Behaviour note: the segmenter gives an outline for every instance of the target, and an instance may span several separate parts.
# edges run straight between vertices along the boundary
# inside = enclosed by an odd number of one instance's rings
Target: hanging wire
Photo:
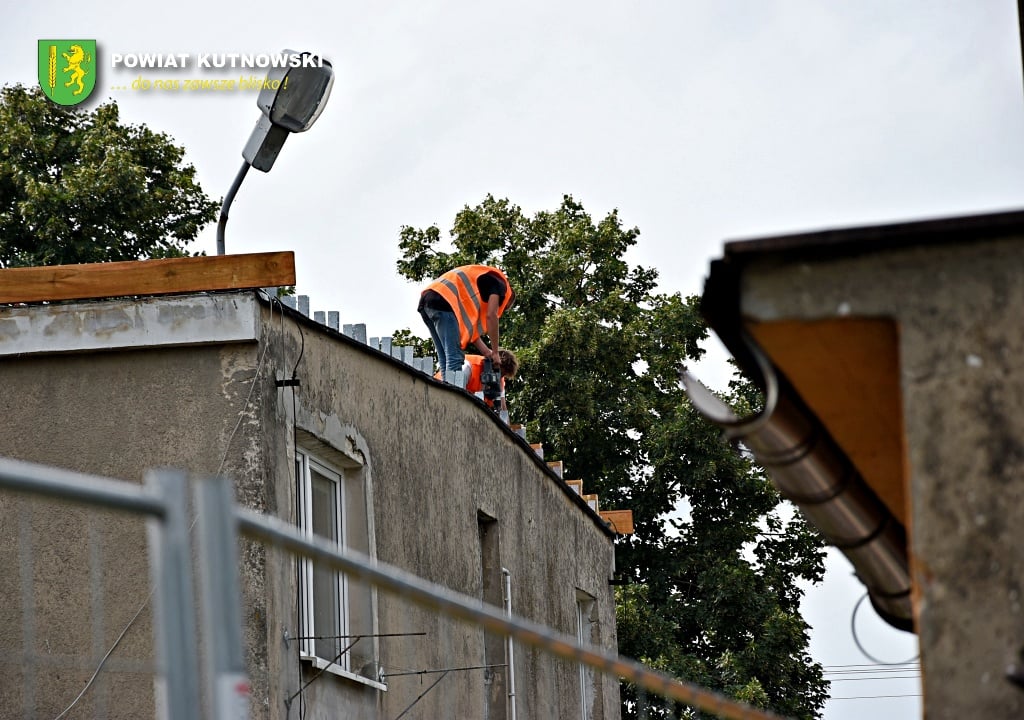
[[[404,676],[433,674],[484,669],[502,668],[507,667],[507,663],[497,664],[460,667],[400,672],[396,673],[386,673],[387,678]]]
[[[449,671],[446,671],[425,690],[407,707],[394,719],[399,720],[405,715],[424,697],[448,675]]]
[[[344,655],[362,639],[362,636],[354,636],[355,640],[340,651],[328,664],[321,668],[304,684],[294,693],[284,701],[288,706],[296,697],[301,695],[306,688],[322,676],[328,667],[337,663],[341,658]]]
[[[891,695],[878,695],[856,696],[833,697],[828,700],[855,700],[872,699],[895,698],[923,697],[921,694],[893,694]]]
[[[856,645],[862,654],[874,663],[884,666],[905,665],[915,662],[920,658],[919,653],[909,660],[901,662],[892,663],[879,660],[869,653],[865,649],[858,636],[856,628],[856,619],[858,611],[863,602],[870,595],[866,592],[857,602],[852,610],[850,624],[851,634]]]

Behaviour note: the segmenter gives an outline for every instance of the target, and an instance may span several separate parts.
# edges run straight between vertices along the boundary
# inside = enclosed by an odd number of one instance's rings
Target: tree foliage
[[[18,85],[0,88],[0,267],[64,264],[182,256],[203,225],[214,219],[219,205],[208,198],[196,182],[194,167],[183,164],[184,149],[175,145],[168,136],[143,127],[120,124],[117,103],[109,102],[91,111],[51,103],[38,87],[31,90]]]
[[[708,333],[697,310],[697,298],[656,292],[657,271],[627,264],[624,255],[637,241],[639,230],[624,228],[615,210],[595,224],[582,205],[567,195],[558,208],[528,217],[514,204],[488,196],[480,205],[457,213],[446,252],[439,228],[401,228],[398,272],[420,284],[459,264],[484,263],[502,267],[516,290],[516,303],[502,320],[502,343],[516,351],[522,363],[520,374],[508,387],[512,420],[526,425],[531,440],[543,443],[546,456],[562,460],[569,473],[600,494],[602,506],[633,509],[636,534],[618,541],[617,564],[623,584],[617,590],[619,651],[678,677],[792,717],[815,718],[828,694],[821,667],[807,655],[808,627],[799,614],[800,581],[819,581],[823,573],[823,548],[818,534],[785,507],[761,470],[723,443],[720,435],[685,400],[678,381],[678,365],[701,357],[700,342]],[[689,717],[688,710],[661,705],[649,697],[648,717]],[[635,688],[624,686],[623,716],[636,717]],[[745,403],[752,389],[737,385],[733,401]]]

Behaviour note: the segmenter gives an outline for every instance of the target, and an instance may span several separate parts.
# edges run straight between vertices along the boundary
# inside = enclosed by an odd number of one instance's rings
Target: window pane
[[[316,655],[328,660],[334,660],[344,645],[342,639],[337,638],[342,632],[340,617],[341,598],[339,592],[339,573],[318,563],[313,562],[313,616],[315,634],[321,637],[315,641]],[[312,529],[314,534],[334,541],[338,541],[338,483],[311,468],[312,512]],[[338,663],[344,666],[344,659],[337,659]]]
[[[312,491],[312,529],[314,534],[334,541],[338,541],[338,523],[337,519],[338,499],[338,483],[310,467]]]

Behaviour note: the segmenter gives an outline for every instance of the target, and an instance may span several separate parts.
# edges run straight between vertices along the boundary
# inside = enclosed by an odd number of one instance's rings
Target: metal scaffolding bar
[[[521,618],[505,616],[503,609],[487,605],[478,599],[450,591],[397,568],[377,562],[366,556],[352,551],[339,552],[335,543],[315,537],[305,539],[298,528],[281,520],[243,508],[235,508],[240,530],[245,534],[324,564],[399,595],[422,606],[431,608],[447,616],[475,623],[487,630],[519,641],[567,660],[578,662],[629,681],[649,691],[730,720],[782,720],[781,716],[740,703],[714,692],[649,669],[638,662],[577,643],[573,637],[554,632],[545,626]]]
[[[0,458],[0,488],[80,503],[100,506],[161,517],[166,513],[163,499],[154,494],[152,490],[141,486],[105,478],[22,461]]]

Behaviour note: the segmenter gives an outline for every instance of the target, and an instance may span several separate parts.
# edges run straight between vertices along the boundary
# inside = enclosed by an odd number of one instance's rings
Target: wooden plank
[[[906,526],[908,522],[907,504],[909,476],[907,465],[901,394],[898,328],[892,319],[844,317],[804,321],[787,320],[748,324],[748,328],[861,473],[864,479],[896,517]]]
[[[634,526],[632,510],[605,510],[599,512],[600,517],[608,523],[616,534],[623,535],[634,534]]]
[[[153,295],[295,285],[294,253],[290,251],[87,264],[0,269],[0,303],[18,303],[130,296]]]

